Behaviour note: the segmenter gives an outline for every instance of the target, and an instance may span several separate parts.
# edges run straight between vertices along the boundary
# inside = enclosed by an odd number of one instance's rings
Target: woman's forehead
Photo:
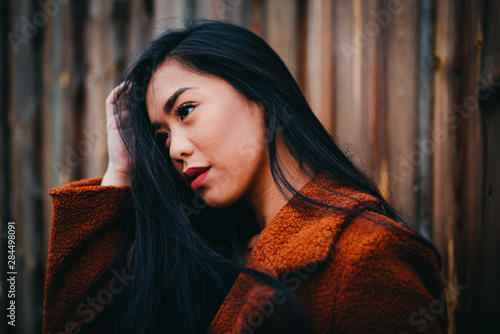
[[[196,72],[185,65],[174,59],[170,59],[162,63],[154,73],[149,83],[146,98],[146,103],[148,108],[157,106],[158,103],[165,103],[176,91],[188,88],[197,88],[197,92],[210,91],[217,91],[218,94],[213,96],[215,97],[224,92],[222,91],[235,93],[244,99],[241,93],[236,90],[232,85],[225,80],[215,75],[206,74]]]
[[[147,93],[147,100],[148,96],[152,97],[161,92],[163,94],[170,96],[179,89],[183,87],[211,87],[214,85],[229,85],[226,81],[216,76],[198,73],[188,68],[175,60],[168,60],[161,64],[153,74],[148,86]]]

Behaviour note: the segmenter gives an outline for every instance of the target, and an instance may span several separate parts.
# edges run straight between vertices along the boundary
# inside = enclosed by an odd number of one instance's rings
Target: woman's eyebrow
[[[165,104],[163,110],[167,115],[170,114],[173,107],[174,106],[177,99],[182,93],[189,89],[192,89],[192,87],[183,87],[185,88],[180,88],[173,94],[170,97]]]
[[[183,87],[185,88],[180,88],[170,96],[170,97],[167,101],[164,106],[163,111],[166,115],[170,114],[172,109],[175,104],[178,97],[184,92],[189,89],[192,89],[196,87]],[[151,128],[153,132],[162,127],[161,123],[157,122],[152,122],[151,124]]]

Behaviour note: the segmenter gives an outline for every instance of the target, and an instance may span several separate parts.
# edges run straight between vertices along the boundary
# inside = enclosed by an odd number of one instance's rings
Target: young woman
[[[111,93],[107,101],[109,166],[103,178],[79,181],[51,190],[54,206],[47,273],[44,318],[44,332],[187,333],[379,333],[446,333],[447,313],[438,254],[432,245],[407,227],[366,176],[350,162],[312,112],[298,86],[282,61],[261,38],[242,28],[218,22],[205,22],[185,29],[168,32],[151,42],[126,73],[122,84]]]

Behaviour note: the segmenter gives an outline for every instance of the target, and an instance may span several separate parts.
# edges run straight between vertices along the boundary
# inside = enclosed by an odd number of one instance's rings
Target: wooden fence
[[[51,212],[49,189],[76,179],[102,176],[106,167],[105,98],[138,47],[168,28],[181,27],[184,22],[199,18],[222,20],[243,26],[262,36],[281,56],[299,83],[316,114],[358,164],[369,171],[386,197],[397,204],[418,226],[424,235],[433,239],[443,257],[451,320],[450,333],[484,332],[496,326],[500,313],[500,269],[497,257],[500,252],[500,28],[500,2],[495,0],[224,0],[39,0],[3,0],[0,5],[0,106],[0,149],[1,289],[2,307],[0,333],[41,333],[43,290]],[[8,288],[7,245],[8,222],[16,222],[16,328],[7,324]]]

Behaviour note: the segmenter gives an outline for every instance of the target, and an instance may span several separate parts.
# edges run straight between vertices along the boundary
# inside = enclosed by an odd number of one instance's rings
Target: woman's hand
[[[128,87],[124,82],[114,88],[108,96],[106,100],[107,135],[108,161],[108,166],[105,174],[102,180],[101,186],[119,186],[130,185],[130,179],[128,169],[128,153],[124,143],[120,135],[114,113],[114,107],[117,102],[117,98],[124,89],[127,89],[124,93],[128,93]],[[121,117],[127,117],[129,116],[123,112],[128,112],[128,110],[121,110]]]

